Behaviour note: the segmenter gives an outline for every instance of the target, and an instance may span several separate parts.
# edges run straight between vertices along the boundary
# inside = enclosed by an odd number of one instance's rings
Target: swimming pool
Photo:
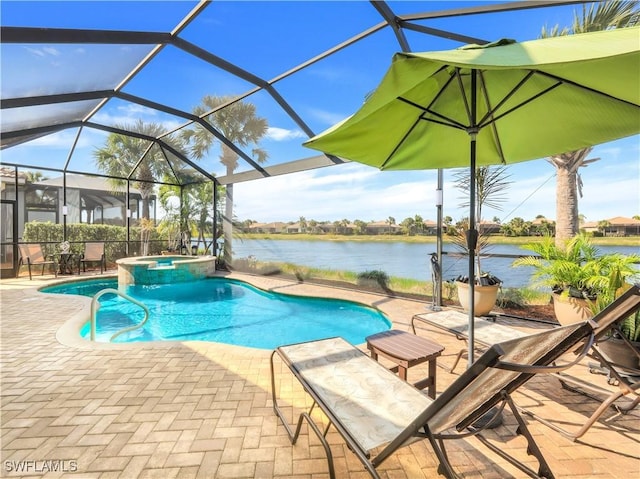
[[[272,350],[279,345],[339,336],[353,344],[362,344],[366,336],[389,329],[392,324],[380,311],[357,303],[343,300],[295,296],[261,290],[241,281],[222,278],[210,278],[186,283],[150,285],[133,285],[120,290],[144,303],[150,309],[150,317],[144,327],[118,336],[113,342],[170,341],[203,340]],[[128,301],[112,293],[101,296],[96,325],[96,341],[106,342],[117,331],[141,322],[144,316],[141,309]],[[103,279],[74,282],[48,287],[40,290],[45,293],[77,294],[91,297],[104,288],[118,288],[117,279],[107,280]],[[88,339],[90,326],[87,322],[79,334]]]

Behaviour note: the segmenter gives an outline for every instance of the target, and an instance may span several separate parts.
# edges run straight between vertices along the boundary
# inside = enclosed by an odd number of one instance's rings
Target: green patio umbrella
[[[474,333],[473,322],[475,227],[475,170],[477,166],[512,163],[545,157],[640,133],[640,27],[635,27],[520,42],[503,40],[487,45],[470,45],[455,50],[421,53],[397,53],[381,83],[355,114],[303,144],[307,147],[385,170],[435,169],[467,166],[471,167],[469,257],[470,299],[469,324],[469,362],[473,361]]]

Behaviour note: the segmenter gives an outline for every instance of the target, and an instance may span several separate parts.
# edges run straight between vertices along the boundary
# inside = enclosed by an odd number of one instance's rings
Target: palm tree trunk
[[[561,247],[566,241],[574,236],[579,232],[578,217],[578,202],[577,179],[577,173],[571,165],[560,165],[556,164],[556,231],[555,238],[556,246]]]
[[[232,260],[232,244],[233,226],[232,222],[233,214],[233,184],[226,185],[225,206],[225,213],[222,219],[223,221],[223,231],[224,241],[223,258],[226,264],[230,264]]]

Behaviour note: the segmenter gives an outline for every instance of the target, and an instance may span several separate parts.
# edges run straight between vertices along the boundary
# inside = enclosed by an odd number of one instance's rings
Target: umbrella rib
[[[389,155],[380,166],[380,170],[384,170],[385,167],[390,160],[396,152],[404,142],[413,130],[420,120],[422,115],[420,115],[414,122],[411,127],[407,129],[407,131],[400,141],[399,141],[395,147]]]
[[[412,101],[402,97],[398,97],[398,99],[424,112],[422,113],[429,113],[446,121],[444,122],[439,122],[425,118],[423,114],[420,119],[422,119],[436,123],[442,124],[446,126],[463,129],[467,127],[461,123],[456,121],[453,119],[440,114],[430,109],[436,102],[451,83],[453,80],[454,76],[450,75],[446,82],[440,89],[429,104],[428,106],[424,107],[421,105]],[[435,74],[439,73],[446,69],[446,65],[443,65]]]
[[[424,112],[418,119],[432,122],[455,128],[464,129],[466,130],[466,125],[460,123],[451,118],[445,116],[437,112],[430,109],[431,104],[429,107],[424,107],[412,101],[402,97],[397,97],[397,99],[406,103]],[[432,119],[423,117],[425,113],[428,113],[442,119],[443,121],[439,121]]]
[[[481,85],[481,89],[488,109],[488,116],[492,117],[494,109],[492,108],[489,96],[486,88],[486,84],[484,78],[483,71],[479,70],[478,73]],[[498,153],[501,159],[502,164],[506,164],[506,158],[505,158],[500,139],[498,132],[496,123],[493,121],[491,124],[491,130],[492,130]]]
[[[638,108],[640,105],[624,99],[617,97],[611,95],[602,91],[583,85],[574,81],[570,80],[542,71],[536,70],[536,72],[543,76],[551,78],[562,83],[571,85],[576,87],[605,97],[609,99],[615,100],[628,105]]]
[[[466,129],[466,127],[452,119],[444,116],[430,109],[451,82],[454,77],[450,76],[446,83],[441,88],[427,107],[425,107],[400,96],[397,99],[410,105],[422,111],[421,113],[399,142],[380,167],[382,171],[396,152],[415,128],[418,123],[423,119],[429,121],[445,125],[445,126],[463,129]],[[425,113],[429,113],[445,120],[444,122],[439,122],[435,120],[424,118]],[[441,71],[447,66],[444,66],[438,70]]]
[[[484,124],[481,124],[480,127],[481,128],[489,124],[497,122],[498,120],[516,110],[524,106],[549,92],[562,85],[563,84],[559,82],[541,91],[535,95],[525,101],[524,101],[503,113],[497,116],[492,118]]]
[[[485,126],[485,122],[490,123],[495,122],[495,119],[493,117],[494,113],[522,87],[533,75],[534,71],[530,70],[525,77],[522,78],[515,87],[513,87],[505,97],[497,104],[495,108],[488,108],[488,111],[485,115],[479,122],[480,125]],[[510,112],[523,105],[518,106],[513,108]],[[491,121],[487,122],[488,118]],[[485,84],[482,80],[483,86]],[[485,91],[486,94],[486,88]]]
[[[419,120],[422,120],[433,123],[438,124],[445,126],[462,130],[466,132],[468,129],[466,125],[460,124],[452,120],[445,118],[445,119],[450,121],[439,121],[435,119],[429,118],[425,118],[422,114]],[[435,115],[438,113],[433,112],[429,112]]]
[[[460,73],[461,68],[457,67],[455,69],[455,76],[458,82],[460,92],[465,108],[467,115],[468,120],[469,118],[469,126],[474,127],[477,125],[472,125],[473,121],[470,107],[466,96],[464,87]]]

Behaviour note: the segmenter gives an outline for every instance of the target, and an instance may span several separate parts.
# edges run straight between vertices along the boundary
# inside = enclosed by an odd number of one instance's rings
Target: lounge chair
[[[19,252],[18,270],[23,265],[28,265],[29,277],[32,281],[32,266],[42,266],[41,277],[44,273],[44,269],[47,264],[53,266],[54,275],[57,279],[58,264],[54,256],[48,256],[52,259],[47,259],[42,250],[41,245],[37,244],[18,244]]]
[[[89,242],[85,244],[85,249],[78,262],[78,274],[80,274],[80,269],[86,272],[86,263],[99,263],[101,275],[106,269],[105,244],[104,242]]]
[[[373,478],[379,478],[376,468],[400,448],[417,440],[428,439],[439,461],[439,472],[450,478],[456,477],[445,450],[445,441],[475,435],[492,451],[532,477],[554,478],[553,474],[529,430],[525,421],[512,399],[512,393],[538,373],[560,371],[581,360],[591,347],[594,336],[592,323],[583,322],[504,342],[492,346],[455,381],[435,399],[431,399],[359,350],[339,337],[279,347],[271,354],[271,380],[274,412],[281,419],[293,445],[297,441],[303,421],[307,422],[324,447],[327,458],[330,478],[336,478],[331,449],[325,437],[331,425],[336,429]],[[526,437],[528,453],[536,457],[539,466],[537,471],[485,439],[480,432],[492,424],[485,416],[492,410],[502,411],[507,404],[518,422],[517,433]],[[286,420],[276,392],[276,356],[290,370],[313,401],[311,409],[300,413],[295,433]],[[319,407],[329,421],[323,433],[310,416],[315,406]],[[572,363],[561,366],[552,365],[562,354],[579,349],[583,350]]]
[[[640,285],[636,284],[630,288],[618,298],[591,319],[596,324],[595,342],[588,356],[596,359],[609,377],[609,384],[615,385],[619,388],[613,392],[565,374],[557,375],[563,387],[582,394],[600,403],[597,409],[577,431],[570,431],[559,426],[553,422],[543,418],[529,410],[522,411],[574,441],[584,435],[601,415],[611,406],[624,415],[635,408],[640,404],[640,369],[632,370],[622,367],[610,361],[600,350],[598,345],[608,340],[608,336],[611,331],[619,330],[620,323],[640,309]],[[640,365],[640,352],[629,341],[624,339],[630,354]],[[624,405],[617,405],[613,402],[625,396],[631,399]],[[599,368],[592,366],[590,371],[597,373]]]
[[[572,440],[576,440],[585,434],[608,407],[612,406],[621,413],[628,413],[640,404],[640,371],[631,372],[612,363],[598,350],[598,343],[606,341],[609,332],[618,328],[620,323],[640,309],[640,285],[634,285],[612,303],[591,319],[595,325],[595,343],[588,355],[598,361],[609,376],[609,382],[618,386],[618,390],[612,392],[609,390],[576,378],[565,373],[555,374],[564,388],[583,394],[601,403],[584,424],[575,431],[569,431],[527,409],[520,410]],[[412,318],[411,327],[416,334],[415,324],[421,322],[453,333],[460,339],[467,339],[468,315],[454,311],[445,311],[437,313],[419,314]],[[494,339],[525,336],[523,332],[497,324],[487,320],[477,320],[475,342],[488,347]],[[635,355],[640,362],[640,353],[627,341],[630,355]],[[627,395],[631,400],[624,405],[614,405],[615,401]],[[455,361],[452,372],[465,350],[461,350]],[[598,369],[593,367],[594,372]]]
[[[454,310],[445,310],[437,312],[417,314],[412,317],[411,324],[412,333],[416,334],[416,324],[421,322],[454,334],[456,338],[467,343],[468,337],[469,319],[469,315],[460,311]],[[521,337],[527,334],[519,330],[499,324],[492,320],[481,318],[475,318],[474,325],[474,337],[475,347],[481,346],[485,349],[495,343]],[[461,358],[466,355],[468,351],[468,346],[460,349],[449,372],[453,373]]]

